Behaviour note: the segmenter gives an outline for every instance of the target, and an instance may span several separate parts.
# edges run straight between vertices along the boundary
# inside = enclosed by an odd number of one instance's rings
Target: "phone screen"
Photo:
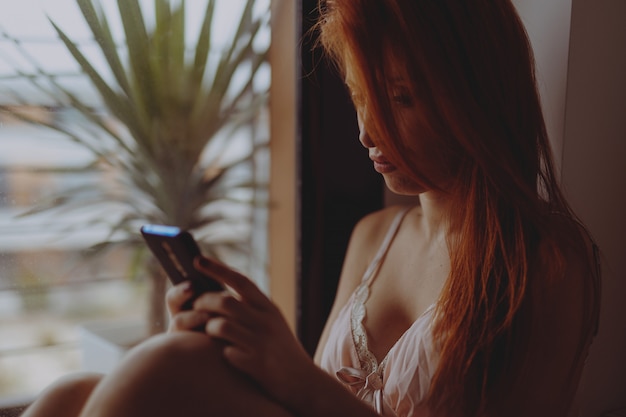
[[[223,288],[219,283],[195,269],[194,264],[194,259],[201,254],[200,248],[194,238],[189,232],[173,226],[149,224],[142,226],[141,231],[143,237],[150,249],[159,261],[173,284],[177,284],[184,281],[192,281],[194,293],[198,294],[209,291],[221,291]]]

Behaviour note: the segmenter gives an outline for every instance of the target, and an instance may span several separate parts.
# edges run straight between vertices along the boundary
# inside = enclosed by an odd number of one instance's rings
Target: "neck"
[[[433,191],[427,191],[419,195],[422,217],[422,224],[427,235],[432,238],[436,238],[440,236],[445,236],[449,231],[449,225],[447,221],[448,216],[447,215],[450,209],[450,199],[441,192]]]

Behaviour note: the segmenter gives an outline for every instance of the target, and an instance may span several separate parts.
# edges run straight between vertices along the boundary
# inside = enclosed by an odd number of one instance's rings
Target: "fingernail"
[[[180,285],[184,293],[191,292],[192,290],[192,285],[191,281],[186,281],[181,284]]]
[[[209,263],[203,256],[199,256],[194,259],[194,260],[196,267],[207,268],[211,265]]]

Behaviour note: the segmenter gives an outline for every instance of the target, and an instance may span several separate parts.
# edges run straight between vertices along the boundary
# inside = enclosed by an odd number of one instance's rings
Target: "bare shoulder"
[[[352,292],[360,282],[363,275],[367,267],[373,259],[385,236],[391,224],[398,213],[405,210],[407,206],[391,206],[369,214],[363,217],[354,227],[347,250],[340,279],[339,292]]]
[[[348,301],[351,295],[360,283],[368,266],[373,259],[396,215],[407,208],[406,206],[391,206],[364,216],[355,226],[352,232],[344,260],[335,300],[326,325],[321,337],[315,357],[316,362],[319,363],[322,348],[328,338],[329,328],[337,317],[341,309]]]
[[[372,249],[377,250],[384,237],[397,214],[405,210],[410,207],[397,205],[384,208],[364,216],[356,225],[351,236],[350,245],[356,247],[353,249],[364,249],[366,252]]]

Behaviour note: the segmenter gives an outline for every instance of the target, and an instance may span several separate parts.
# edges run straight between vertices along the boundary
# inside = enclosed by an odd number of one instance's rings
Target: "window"
[[[40,126],[33,126],[2,112],[0,116],[0,400],[33,395],[64,373],[84,367],[81,332],[92,323],[143,322],[147,316],[149,287],[139,274],[132,274],[136,252],[120,244],[98,257],[90,255],[88,248],[107,237],[115,217],[124,215],[114,205],[92,204],[78,210],[49,210],[25,216],[21,214],[46,201],[47,196],[70,189],[95,190],[120,180],[119,173],[112,169],[85,169],[94,157],[84,146],[73,142],[65,135]],[[58,97],[45,95],[51,81],[39,71],[54,74],[54,81],[74,94],[102,115],[107,112],[91,84],[57,36],[46,18],[46,13],[74,40],[105,78],[111,75],[73,0],[13,2],[0,17],[0,105],[9,105],[41,120],[79,126],[84,117],[71,106],[59,104]],[[208,209],[215,215],[227,213],[226,222],[210,227],[212,239],[230,242],[239,239],[248,250],[246,254],[228,249],[235,245],[222,245],[216,249],[226,261],[251,276],[262,288],[267,289],[266,264],[267,185],[269,166],[267,107],[263,104],[250,120],[232,132],[227,128],[219,131],[210,146],[221,148],[228,140],[228,151],[222,154],[222,163],[244,159],[225,179],[226,199]],[[226,43],[246,4],[245,0],[217,0],[213,31],[216,44]],[[187,55],[192,57],[204,10],[209,0],[187,1]],[[267,90],[270,82],[269,67],[265,62],[256,73],[245,97],[252,102]],[[122,29],[114,2],[103,1],[119,50],[124,52]],[[261,29],[255,38],[255,48],[264,49],[269,43],[269,19],[265,18]],[[234,75],[235,84],[245,83],[252,63],[244,60]],[[268,15],[270,0],[254,0],[254,16]],[[140,0],[147,23],[153,15],[153,0]],[[220,56],[211,51],[208,65],[215,65]],[[246,188],[242,179],[254,179],[255,188]],[[33,77],[45,88],[37,89],[27,77]],[[173,10],[180,2],[172,0]],[[202,155],[212,157],[208,150]],[[84,135],[90,131],[79,130]]]

